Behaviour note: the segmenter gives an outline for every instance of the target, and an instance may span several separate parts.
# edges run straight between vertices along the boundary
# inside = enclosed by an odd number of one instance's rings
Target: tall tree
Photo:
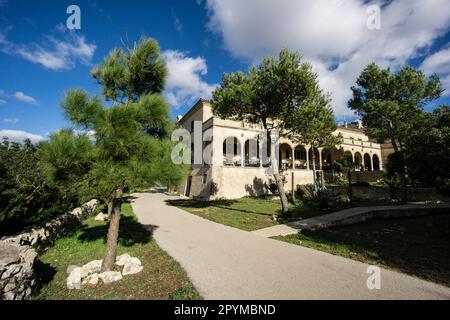
[[[102,271],[111,270],[115,261],[123,194],[131,188],[144,187],[152,187],[158,180],[161,172],[168,163],[161,161],[161,154],[169,152],[159,139],[167,133],[170,125],[168,105],[160,93],[163,89],[166,70],[155,39],[144,39],[127,52],[120,50],[114,50],[99,67],[95,68],[92,73],[102,87],[104,98],[111,103],[106,107],[99,97],[91,97],[84,91],[75,89],[68,92],[62,104],[67,117],[74,125],[93,132],[92,149],[90,153],[92,161],[87,172],[87,188],[92,196],[111,200],[112,207],[105,254],[102,265]],[[57,162],[49,161],[50,166],[57,167]],[[55,136],[49,143],[54,143]],[[75,141],[80,138],[72,137]],[[168,179],[166,174],[163,179]]]
[[[310,64],[302,62],[302,58],[300,54],[283,49],[277,58],[272,57],[264,58],[259,66],[250,68],[247,75],[241,72],[224,74],[221,85],[214,90],[211,104],[214,114],[224,118],[229,118],[250,123],[260,124],[267,134],[267,148],[269,152],[271,165],[280,196],[282,209],[282,214],[286,214],[288,210],[288,203],[276,155],[272,148],[272,133],[289,134],[294,127],[292,117],[312,103],[325,98],[317,83],[317,75],[313,72]]]
[[[428,80],[422,71],[409,66],[404,67],[396,73],[392,73],[390,69],[382,69],[373,63],[366,67],[356,81],[356,85],[351,88],[353,96],[348,103],[349,108],[353,110],[361,117],[369,135],[381,141],[390,140],[396,153],[403,159],[403,153],[406,139],[413,130],[415,121],[421,114],[425,104],[439,98],[443,92],[438,74],[433,74]],[[402,196],[402,201],[406,203],[406,166],[400,173]]]

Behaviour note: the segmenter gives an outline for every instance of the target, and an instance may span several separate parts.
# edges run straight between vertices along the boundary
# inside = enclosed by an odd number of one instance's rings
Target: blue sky
[[[406,64],[421,68],[427,74],[438,72],[447,91],[445,96],[427,109],[450,101],[448,94],[450,90],[450,19],[449,0],[413,1],[313,0],[246,0],[122,1],[79,0],[71,1],[40,1],[0,0],[0,134],[18,140],[29,137],[36,141],[44,138],[51,132],[68,126],[59,104],[68,88],[82,88],[94,94],[100,94],[99,87],[90,76],[90,71],[113,47],[123,47],[123,41],[132,43],[142,35],[157,38],[169,68],[169,76],[165,95],[172,107],[172,117],[183,113],[200,97],[209,98],[211,91],[220,80],[223,72],[245,70],[252,64],[258,63],[263,56],[277,53],[283,47],[300,51],[318,74],[321,86],[330,93],[337,120],[351,119],[353,114],[345,108],[350,94],[350,87],[363,67],[373,61],[385,67],[389,66],[395,70]],[[67,16],[66,9],[73,3],[81,8],[81,30],[70,32],[65,28]],[[381,29],[371,30],[365,24],[371,13],[366,10],[372,4],[380,5]]]

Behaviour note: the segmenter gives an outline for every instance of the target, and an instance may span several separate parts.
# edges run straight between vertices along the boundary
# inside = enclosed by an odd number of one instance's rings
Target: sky
[[[46,139],[51,132],[70,126],[63,113],[60,103],[66,91],[72,88],[81,88],[93,95],[101,95],[99,86],[90,75],[90,70],[96,65],[114,48],[127,48],[143,36],[157,38],[169,72],[164,94],[171,107],[171,117],[184,114],[199,98],[210,98],[212,90],[219,84],[224,72],[246,71],[250,66],[258,64],[264,56],[277,55],[283,47],[303,53],[303,60],[312,64],[323,90],[329,93],[337,122],[356,119],[347,108],[347,102],[351,96],[350,88],[364,67],[372,62],[395,71],[406,65],[411,65],[424,71],[426,75],[439,73],[445,91],[442,98],[426,106],[427,112],[440,105],[450,103],[450,0],[382,0],[376,1],[354,0],[151,0],[104,1],[100,0],[43,0],[39,1],[17,0],[0,0],[0,135],[19,141],[29,137],[33,142]],[[71,14],[66,12],[69,5],[78,5],[81,15],[79,30],[68,30],[66,23]],[[375,4],[380,9],[379,16],[373,9]]]

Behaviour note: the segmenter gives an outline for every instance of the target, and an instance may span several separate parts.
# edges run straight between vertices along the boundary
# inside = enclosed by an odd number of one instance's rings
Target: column
[[[374,171],[373,160],[373,156],[374,155],[370,154],[370,159],[371,167],[371,171]]]
[[[291,146],[291,155],[292,161],[291,159],[292,170],[296,169],[295,168],[295,147],[293,146]]]
[[[319,170],[322,170],[322,154],[323,148],[318,148],[319,158]]]
[[[306,147],[305,145],[306,155],[306,162],[307,170],[310,170],[309,161],[309,153],[310,147]]]
[[[244,143],[240,142],[241,148],[241,167],[244,167],[245,165],[245,141]]]

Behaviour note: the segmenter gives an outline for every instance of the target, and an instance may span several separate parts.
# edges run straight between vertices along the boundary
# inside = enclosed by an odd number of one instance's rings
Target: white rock
[[[109,217],[108,215],[103,213],[99,213],[94,219],[96,221],[106,221]]]
[[[126,253],[116,257],[116,259],[115,264],[119,266],[122,266],[126,264],[131,257],[129,254]]]
[[[74,215],[79,218],[82,217],[83,213],[81,208],[78,207],[71,211],[71,214]]]
[[[66,270],[66,273],[69,275],[75,268],[79,268],[79,266],[75,265],[69,265]]]
[[[94,286],[98,284],[99,279],[99,275],[97,273],[93,273],[95,274],[92,274],[83,279],[82,282],[83,285],[90,285]]]
[[[90,274],[93,272],[89,272],[91,271],[83,267],[80,267],[79,269],[80,275],[82,279],[86,277]]]
[[[126,264],[133,264],[140,265],[142,264],[140,260],[138,258],[134,257],[129,257],[131,258],[127,259]]]
[[[122,273],[122,275],[129,275],[138,273],[143,270],[143,267],[139,264],[130,263],[126,263],[124,266]]]
[[[104,272],[99,274],[98,277],[106,284],[121,280],[122,278],[122,276],[120,272],[112,271],[106,271]]]
[[[91,273],[99,272],[101,270],[102,260],[94,260],[90,262],[84,265],[83,264],[83,268],[89,270],[90,274]]]
[[[81,287],[81,279],[80,268],[75,268],[69,275],[66,282],[67,284],[67,288],[70,290],[76,289],[80,289]]]

